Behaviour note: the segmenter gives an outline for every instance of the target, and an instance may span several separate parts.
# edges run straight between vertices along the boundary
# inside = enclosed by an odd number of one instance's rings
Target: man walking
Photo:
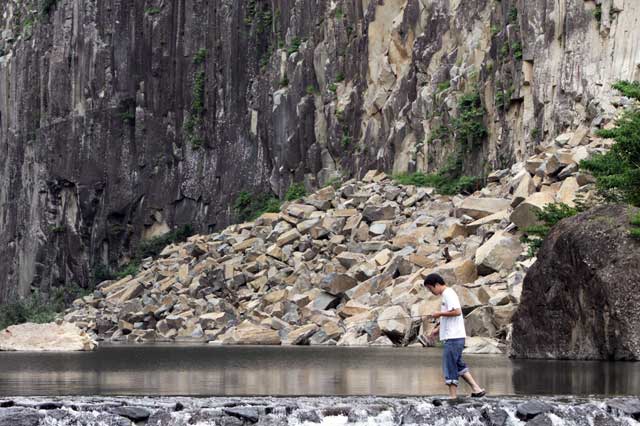
[[[424,284],[433,294],[442,296],[441,310],[432,314],[433,318],[441,318],[440,323],[434,330],[431,336],[434,338],[439,331],[440,340],[444,342],[443,363],[445,382],[449,389],[450,398],[457,398],[458,379],[461,375],[472,389],[471,397],[483,397],[486,393],[475,381],[462,359],[462,354],[466,336],[464,320],[459,299],[455,291],[447,286],[444,280],[440,275],[433,273],[425,277]]]

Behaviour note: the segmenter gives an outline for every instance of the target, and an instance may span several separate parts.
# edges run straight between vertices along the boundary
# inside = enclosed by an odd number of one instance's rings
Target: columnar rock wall
[[[233,220],[232,202],[240,191],[283,194],[291,182],[304,180],[311,187],[339,175],[360,176],[371,167],[395,172],[438,169],[459,149],[453,139],[433,130],[450,127],[462,93],[478,90],[489,136],[463,155],[464,173],[481,175],[527,157],[538,143],[569,129],[582,131],[613,111],[608,99],[612,80],[640,78],[640,4],[633,0],[502,0],[386,0],[382,1],[264,0],[60,0],[47,2],[7,0],[0,5],[0,200],[0,301],[28,293],[29,289],[88,283],[96,265],[121,263],[138,240],[161,234],[178,225],[191,224],[200,232],[221,228]]]

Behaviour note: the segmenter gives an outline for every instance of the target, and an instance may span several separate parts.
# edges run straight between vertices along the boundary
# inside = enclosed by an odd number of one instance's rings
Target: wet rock
[[[134,422],[139,422],[147,420],[150,417],[151,413],[148,409],[142,407],[128,406],[123,406],[111,409],[111,413],[128,419]]]
[[[44,416],[34,409],[13,407],[9,408],[0,409],[0,426],[38,426],[41,420]]]
[[[631,400],[620,399],[614,400],[608,401],[607,406],[608,411],[615,414],[621,415],[625,415],[631,417],[636,420],[640,420],[640,399],[629,399]]]
[[[537,400],[531,400],[517,406],[517,410],[516,415],[521,420],[527,421],[532,419],[539,415],[552,411],[553,407],[547,403]]]
[[[226,414],[251,423],[257,423],[260,417],[258,409],[250,407],[245,408],[243,407],[236,407],[232,408],[227,408],[222,410]]]
[[[482,409],[482,418],[487,422],[488,426],[506,426],[509,418],[509,414],[503,409]]]

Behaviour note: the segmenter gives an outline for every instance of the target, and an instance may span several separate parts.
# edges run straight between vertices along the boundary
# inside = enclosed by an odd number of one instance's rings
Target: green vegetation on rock
[[[79,287],[76,283],[53,288],[48,297],[38,291],[34,292],[27,298],[11,303],[0,305],[0,331],[9,326],[28,322],[41,324],[53,322],[58,314],[64,311],[75,299],[89,295],[94,290]]]
[[[281,204],[279,199],[269,194],[263,194],[253,195],[246,191],[242,191],[237,197],[234,203],[234,209],[239,220],[242,221],[250,221],[255,219],[264,213],[276,213],[280,211],[280,206]]]
[[[630,223],[632,226],[630,233],[632,237],[637,238],[635,239],[640,239],[640,213],[637,213],[631,218]]]
[[[288,189],[286,193],[285,198],[287,201],[291,201],[299,199],[307,195],[307,193],[304,184],[300,182],[301,183],[293,183]]]
[[[535,214],[542,223],[541,225],[532,226],[524,229],[525,234],[522,238],[522,242],[529,245],[528,255],[533,258],[537,253],[546,237],[554,226],[563,219],[574,216],[582,210],[578,207],[572,207],[563,203],[551,203],[546,206]]]
[[[460,193],[471,193],[479,187],[480,181],[478,178],[470,176],[462,176],[456,179],[452,180],[442,173],[425,174],[420,172],[409,174],[398,174],[393,177],[396,182],[405,185],[413,185],[423,187],[434,187],[440,194],[449,195],[454,195]]]
[[[636,99],[636,100],[640,100],[640,81],[628,82],[630,81],[617,81],[613,86],[613,88],[621,92],[624,96]]]
[[[152,16],[161,13],[161,9],[158,7],[149,7],[145,9],[145,14]]]
[[[94,270],[94,282],[97,284],[105,280],[114,279],[120,279],[129,275],[133,275],[137,274],[143,259],[159,255],[166,246],[176,243],[183,242],[190,236],[194,234],[193,226],[187,224],[163,235],[146,240],[140,241],[130,262],[118,270],[113,270],[107,266],[103,265],[97,265]]]
[[[590,159],[581,162],[581,168],[588,170],[597,178],[597,186],[607,200],[619,202],[626,202],[640,207],[640,110],[636,109],[626,112],[617,122],[617,127],[609,130],[599,130],[598,135],[602,137],[614,139],[616,142],[607,153],[595,155]]]

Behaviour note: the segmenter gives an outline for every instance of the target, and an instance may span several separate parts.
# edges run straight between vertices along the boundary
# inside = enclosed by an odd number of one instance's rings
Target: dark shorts
[[[465,340],[463,337],[458,339],[449,339],[444,341],[443,364],[443,368],[446,385],[458,385],[459,376],[469,371],[462,359],[462,353],[464,348]]]

